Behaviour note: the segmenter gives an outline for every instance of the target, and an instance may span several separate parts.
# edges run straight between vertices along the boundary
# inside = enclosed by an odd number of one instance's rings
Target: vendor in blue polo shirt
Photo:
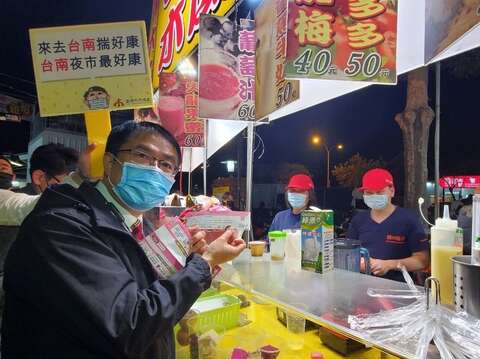
[[[365,204],[372,210],[361,213],[354,217],[349,228],[347,238],[361,241],[363,246],[369,250],[371,259],[370,263],[373,275],[399,281],[403,281],[402,273],[398,269],[402,264],[410,272],[425,270],[429,264],[429,241],[419,218],[412,211],[391,204],[395,193],[394,182],[391,173],[384,169],[377,168],[369,171],[363,176],[361,190]]]
[[[293,230],[300,229],[301,221],[301,213],[309,207],[312,196],[312,193],[314,186],[312,179],[306,174],[296,174],[291,177],[286,189],[286,198],[289,209],[282,211],[276,214],[270,227],[269,231],[278,231],[290,229]]]

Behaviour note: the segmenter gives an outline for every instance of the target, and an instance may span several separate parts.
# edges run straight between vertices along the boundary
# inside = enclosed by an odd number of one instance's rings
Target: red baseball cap
[[[288,184],[287,189],[295,189],[307,191],[314,189],[314,184],[310,176],[303,174],[298,174],[291,177]]]
[[[358,190],[362,192],[367,190],[369,191],[376,192],[381,191],[387,187],[393,187],[394,185],[393,178],[392,174],[388,171],[384,169],[378,168],[370,170],[365,173],[362,179],[362,187]]]

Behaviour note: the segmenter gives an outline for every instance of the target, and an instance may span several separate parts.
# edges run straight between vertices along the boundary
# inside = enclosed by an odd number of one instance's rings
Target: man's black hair
[[[84,99],[87,100],[87,98],[90,92],[97,91],[103,92],[108,95],[108,93],[103,87],[97,86],[91,86],[84,94]]]
[[[182,158],[180,146],[172,134],[163,127],[158,124],[151,122],[142,122],[128,121],[120,125],[113,127],[108,137],[106,147],[106,152],[110,153],[116,156],[122,145],[128,141],[133,135],[140,133],[152,133],[161,135],[164,138],[175,148],[178,158],[178,163],[181,163]]]
[[[43,145],[34,150],[30,159],[30,175],[32,175],[35,170],[43,170],[50,177],[67,174],[76,169],[79,157],[78,151],[60,144],[51,143],[49,144]]]

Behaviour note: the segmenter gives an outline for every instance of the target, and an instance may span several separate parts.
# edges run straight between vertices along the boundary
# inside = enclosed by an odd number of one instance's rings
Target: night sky
[[[305,164],[315,175],[325,169],[324,150],[312,148],[309,141],[311,134],[318,133],[326,139],[329,145],[343,143],[346,149],[341,153],[332,152],[333,164],[344,161],[357,152],[369,158],[383,158],[389,166],[401,168],[402,148],[401,132],[394,120],[395,114],[402,111],[405,102],[406,82],[404,77],[400,77],[397,86],[373,86],[275,121],[271,124],[259,127],[258,132],[265,144],[265,155],[255,164],[270,165],[285,161]],[[124,0],[41,1],[3,0],[0,4],[1,23],[0,28],[3,50],[0,59],[0,92],[28,100],[33,100],[35,92],[28,34],[28,28],[103,22],[135,20],[145,20],[148,25],[150,19],[151,1],[147,0],[128,1]],[[480,74],[468,80],[456,78],[446,69],[442,73],[442,99],[441,174],[480,174],[477,160],[480,156],[478,101],[478,87]],[[0,123],[0,152],[25,152],[28,144],[28,123]],[[214,164],[219,161],[236,158],[237,145],[241,146],[242,156],[245,152],[245,142],[241,134],[211,159],[211,178],[223,174],[223,167]],[[431,70],[430,99],[434,109],[434,74]],[[433,177],[433,124],[431,138],[430,177]],[[248,4],[246,2],[240,11],[246,11]]]

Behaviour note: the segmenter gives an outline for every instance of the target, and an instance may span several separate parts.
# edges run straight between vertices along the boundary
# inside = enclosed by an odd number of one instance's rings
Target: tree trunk
[[[403,135],[404,149],[404,164],[405,172],[404,195],[404,206],[407,208],[416,208],[418,197],[425,197],[426,189],[426,183],[428,179],[428,168],[427,159],[429,132],[430,126],[434,118],[434,111],[428,106],[428,68],[424,67],[413,71],[408,74],[407,97],[406,106],[403,112],[396,115],[395,120],[400,127]]]

